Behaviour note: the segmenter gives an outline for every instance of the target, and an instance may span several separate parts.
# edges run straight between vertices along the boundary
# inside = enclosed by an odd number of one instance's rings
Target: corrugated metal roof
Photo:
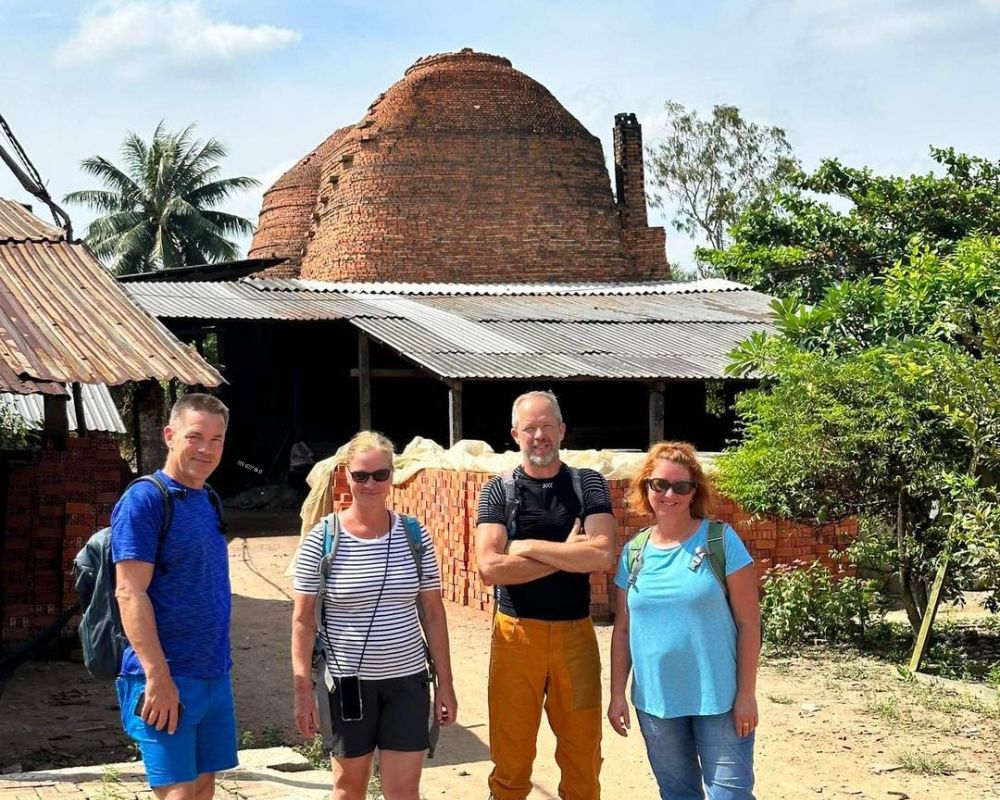
[[[7,241],[0,241],[0,359],[7,368],[0,374],[0,391],[25,392],[25,381],[50,381],[116,385],[129,380],[176,378],[187,384],[219,385],[223,378],[190,347],[183,345],[158,321],[137,308],[84,245],[61,241],[62,232],[44,224],[10,201],[3,204]]]
[[[95,431],[126,433],[125,426],[111,397],[108,387],[102,384],[80,384],[87,429]],[[44,424],[44,402],[41,394],[18,394],[0,393],[0,406],[5,406],[19,415],[29,427],[38,428]],[[66,403],[70,430],[77,430],[77,423],[74,404],[70,401]],[[68,393],[68,386],[58,385],[63,392]]]
[[[331,282],[297,279],[261,279],[247,278],[251,282],[268,291],[297,291],[301,289],[348,294],[435,295],[453,296],[458,295],[489,296],[536,295],[596,295],[600,296],[629,295],[690,294],[702,292],[748,291],[747,285],[721,279],[707,279],[686,282],[668,281],[625,283],[513,283],[491,284],[359,282]]]
[[[61,229],[45,223],[26,209],[19,203],[0,197],[0,243],[7,241],[61,241],[65,239],[65,234]]]
[[[360,297],[331,295],[323,292],[300,291],[275,293],[262,291],[250,282],[132,282],[121,284],[121,288],[137,303],[148,312],[159,318],[310,320],[330,320],[350,318],[356,316],[383,317],[392,315]]]
[[[446,378],[565,378],[702,379],[723,377],[730,350],[754,331],[770,329],[771,297],[725,281],[707,281],[684,284],[657,284],[657,293],[644,284],[632,294],[628,285],[544,285],[522,286],[505,295],[484,292],[492,287],[423,284],[420,292],[393,294],[381,289],[405,284],[357,284],[347,294],[327,289],[347,284],[317,284],[311,281],[246,279],[233,283],[206,284],[130,283],[126,289],[149,311],[164,316],[192,316],[212,319],[243,318],[296,320],[307,307],[316,319],[345,319],[408,359]],[[438,295],[422,294],[431,286],[444,287]],[[356,291],[359,286],[379,291]]]

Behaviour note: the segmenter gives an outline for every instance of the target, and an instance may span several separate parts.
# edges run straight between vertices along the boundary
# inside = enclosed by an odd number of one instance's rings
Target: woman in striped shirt
[[[296,724],[301,734],[312,739],[318,731],[320,718],[313,691],[311,663],[316,631],[315,609],[319,593],[324,592],[322,638],[327,662],[333,749],[334,800],[364,800],[376,747],[380,753],[382,790],[387,800],[417,800],[423,759],[428,746],[429,694],[423,635],[436,666],[439,683],[434,712],[441,725],[454,723],[457,707],[452,678],[446,617],[441,595],[440,575],[431,539],[421,524],[421,548],[412,547],[403,517],[388,507],[393,461],[393,444],[381,434],[365,431],[356,435],[347,446],[347,466],[353,503],[334,520],[327,520],[331,530],[339,522],[340,531],[325,584],[318,573],[323,554],[323,522],[316,526],[303,541],[296,566],[292,643]]]

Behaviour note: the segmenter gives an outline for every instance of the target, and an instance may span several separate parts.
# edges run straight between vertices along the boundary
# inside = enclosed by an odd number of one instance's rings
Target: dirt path
[[[925,800],[983,800],[1000,797],[1000,707],[901,680],[888,666],[861,658],[826,657],[772,660],[762,667],[759,694],[761,718],[757,752],[758,796],[765,800],[800,800],[804,798],[871,798]],[[233,641],[239,730],[259,745],[299,741],[292,727],[288,646],[291,582],[282,575],[296,540],[294,536],[262,535],[234,539],[230,546],[234,599]],[[118,725],[112,687],[89,680],[80,664],[40,663],[25,666],[8,686],[0,703],[0,770],[19,763],[25,769],[128,759],[131,750]],[[483,798],[489,769],[486,710],[486,678],[488,659],[488,618],[463,608],[448,606],[460,707],[459,724],[443,732],[438,758],[427,763],[422,792],[428,798]],[[638,732],[623,740],[606,727],[604,741],[603,795],[609,799],[657,796]],[[531,799],[555,798],[558,777],[553,758],[554,741],[543,721]],[[610,628],[600,628],[602,654],[607,657]],[[289,529],[275,519],[274,529],[263,534]]]

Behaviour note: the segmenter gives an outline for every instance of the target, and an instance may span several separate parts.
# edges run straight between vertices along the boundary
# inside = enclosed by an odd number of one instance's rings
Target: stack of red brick
[[[475,562],[475,526],[478,498],[483,486],[492,476],[488,473],[427,469],[419,472],[404,483],[393,488],[392,503],[396,510],[419,518],[432,534],[441,567],[444,598],[462,605],[482,610],[492,610],[492,590],[480,581]],[[852,521],[819,527],[812,527],[781,520],[754,520],[731,500],[720,498],[714,517],[732,524],[754,557],[759,577],[776,564],[810,563],[816,560],[834,570],[830,552],[843,547],[856,536],[856,523]],[[626,502],[628,480],[610,480],[613,510],[618,526],[618,556],[629,539],[650,522],[646,517],[631,513]],[[591,575],[591,611],[595,620],[606,621],[613,617],[613,571]],[[351,497],[344,467],[338,467],[333,473],[333,497],[335,510],[339,510],[351,504]]]
[[[8,468],[2,560],[3,567],[2,620],[0,639],[4,651],[11,650],[31,640],[77,600],[70,567],[75,554],[94,531],[109,524],[111,510],[122,489],[122,464],[116,439],[93,436],[84,438],[69,438],[66,451],[47,449],[7,459]],[[75,622],[62,632],[69,637],[75,636]]]

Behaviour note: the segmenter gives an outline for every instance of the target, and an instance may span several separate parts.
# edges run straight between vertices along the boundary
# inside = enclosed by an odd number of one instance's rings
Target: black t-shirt
[[[533,539],[564,542],[578,516],[585,519],[592,514],[612,513],[610,493],[606,480],[596,470],[579,469],[583,501],[582,510],[576,495],[569,469],[563,465],[553,478],[537,479],[527,475],[520,465],[514,470],[515,486],[520,496],[515,539]],[[523,584],[495,587],[495,598],[500,611],[512,616],[552,621],[574,620],[588,617],[590,612],[590,587],[588,574],[558,571],[550,575]],[[504,488],[501,475],[488,481],[481,494],[478,507],[477,524],[496,523],[506,525]]]

